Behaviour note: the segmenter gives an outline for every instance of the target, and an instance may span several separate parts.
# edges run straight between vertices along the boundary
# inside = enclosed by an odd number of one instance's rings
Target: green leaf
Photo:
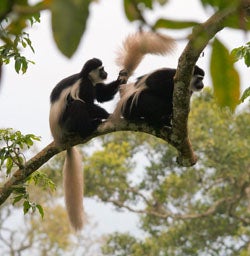
[[[232,50],[231,54],[234,59],[235,62],[243,58],[244,58],[244,46],[242,46],[237,48],[236,48]]]
[[[0,14],[1,18],[3,14],[4,15],[8,10],[9,12],[11,8],[11,4],[9,0],[1,0],[0,3]]]
[[[27,134],[26,137],[28,137],[33,140],[40,141],[41,139],[42,138],[33,134]]]
[[[54,0],[51,5],[52,19],[52,27],[54,39],[59,49],[65,56],[70,57],[74,54],[80,42],[80,40],[85,30],[88,17],[89,13],[88,7],[89,7],[90,0]]]
[[[28,67],[28,63],[26,59],[23,57],[21,58],[22,68],[22,72],[25,73],[26,72]]]
[[[44,211],[42,206],[38,204],[37,203],[36,207],[38,210],[42,218],[44,217]]]
[[[13,205],[20,201],[22,199],[23,199],[24,196],[22,195],[17,195],[19,196],[15,196],[13,201]]]
[[[10,157],[8,157],[6,163],[6,169],[7,169],[6,173],[9,174],[10,174],[10,173],[12,169],[14,164],[12,158]]]
[[[232,50],[231,54],[234,59],[234,61],[239,61],[239,60],[244,58],[244,61],[247,67],[250,67],[250,42],[248,42],[245,46],[241,46]]]
[[[25,36],[24,41],[26,41],[26,42],[29,46],[33,53],[35,52],[34,48],[33,48],[31,40],[27,37],[26,38]]]
[[[124,0],[124,7],[125,13],[127,17],[128,20],[131,21],[140,20],[141,16],[141,15],[136,5],[136,2],[134,1],[128,0]]]
[[[24,214],[28,214],[27,213],[31,207],[31,205],[29,201],[27,200],[25,200],[23,204],[23,210]]]
[[[246,98],[250,97],[250,87],[248,87],[243,93],[243,94],[240,99],[241,102],[243,103]]]
[[[144,4],[146,8],[152,9],[153,7],[153,1],[151,0],[140,0],[140,4]]]
[[[12,186],[13,190],[13,193],[18,195],[21,194],[22,194],[24,198],[27,194],[26,187],[26,186],[22,184],[18,185],[14,185]]]
[[[212,46],[212,51],[210,64],[210,68],[213,84],[214,90],[214,94],[220,106],[223,107],[228,106],[233,112],[239,101],[240,89],[240,84],[239,75],[234,66],[234,60],[232,56],[229,52],[227,48],[217,39],[215,39]]]
[[[20,57],[17,57],[15,60],[15,69],[18,74],[21,68],[22,62]]]
[[[162,28],[173,29],[184,29],[198,25],[200,23],[193,21],[182,21],[172,20],[164,19],[160,19],[156,21],[156,22],[153,26],[154,29]]]

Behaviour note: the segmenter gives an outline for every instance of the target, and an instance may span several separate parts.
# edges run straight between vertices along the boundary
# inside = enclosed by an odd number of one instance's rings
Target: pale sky
[[[96,57],[100,58],[109,74],[108,81],[116,79],[119,69],[115,63],[115,53],[122,41],[128,34],[136,31],[138,27],[138,23],[129,23],[126,19],[122,11],[122,0],[101,0],[97,3],[92,3],[90,11],[90,15],[87,26],[87,30],[82,39],[79,47],[73,58],[68,59],[61,54],[57,49],[53,40],[50,27],[50,15],[45,11],[41,17],[41,23],[36,25],[29,31],[35,52],[35,55],[29,50],[24,50],[24,55],[35,62],[35,65],[30,65],[26,74],[16,74],[13,65],[4,66],[2,82],[0,93],[0,127],[3,128],[11,127],[24,133],[24,134],[31,133],[42,137],[41,142],[37,144],[38,148],[42,148],[52,141],[50,133],[48,120],[49,110],[49,99],[50,93],[54,86],[62,79],[81,70],[82,66],[89,58]],[[204,22],[212,12],[202,10],[198,0],[170,0],[170,3],[165,8],[159,7],[153,16],[148,12],[149,19],[153,22],[156,18],[161,17],[177,19],[189,19]],[[161,57],[155,56],[147,56],[136,71],[134,76],[139,76],[145,73],[161,67],[176,67],[179,56],[185,45],[185,42],[178,42],[178,48],[174,54],[170,56]],[[220,33],[220,39],[231,49],[237,47],[246,43],[250,39],[244,33],[231,30],[225,30]],[[210,85],[209,70],[208,66],[210,49],[207,47],[204,52],[204,57],[200,58],[198,64],[206,71],[205,85]],[[241,61],[237,66],[242,78],[242,87],[245,88],[249,86],[249,71]],[[108,221],[108,215],[110,218],[110,211],[107,211],[107,215],[100,222],[102,230],[110,231],[110,224]],[[177,38],[181,38],[187,34],[187,31],[170,31],[164,30],[163,32]],[[119,214],[111,218],[112,224],[112,229],[120,227]],[[90,212],[97,210],[99,206],[92,206],[91,201],[87,206]],[[104,105],[111,112],[115,104],[114,101]],[[129,219],[129,214],[125,216]],[[101,210],[105,215],[105,211]]]

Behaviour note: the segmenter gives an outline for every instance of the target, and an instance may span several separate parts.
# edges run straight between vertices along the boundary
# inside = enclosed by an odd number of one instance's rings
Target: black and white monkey
[[[150,125],[159,127],[166,126],[171,126],[173,106],[174,77],[177,69],[167,68],[162,68],[138,78],[136,82],[127,84],[120,86],[120,95],[121,97],[112,115],[108,119],[106,123],[100,127],[100,131],[113,127],[116,122],[122,117],[130,121],[144,121]],[[175,43],[173,39],[159,34],[155,34],[148,32],[142,32],[144,36],[138,36],[138,38],[131,38],[131,40],[126,40],[118,56],[118,64],[126,70],[127,68],[129,76],[135,69],[144,56],[142,53],[145,47],[147,50],[148,45],[153,45],[150,50],[157,49],[159,54],[162,48],[164,53],[171,53],[175,46]],[[190,92],[199,91],[204,87],[203,80],[205,74],[203,70],[197,66],[195,66],[193,72],[189,88]],[[140,51],[134,49],[134,40],[141,45]],[[152,43],[156,41],[159,43]]]
[[[59,143],[63,141],[66,136],[71,133],[79,135],[84,138],[90,135],[98,126],[103,120],[108,118],[109,114],[106,110],[95,104],[95,99],[99,102],[105,102],[111,100],[117,92],[119,88],[119,85],[126,82],[125,77],[119,75],[117,80],[107,84],[102,83],[107,77],[107,73],[102,65],[102,61],[96,58],[94,58],[87,61],[80,72],[64,79],[57,84],[51,93],[50,99],[51,103],[50,116],[50,126],[55,142]]]
[[[128,120],[133,121],[143,121],[150,125],[161,127],[164,126],[171,126],[171,122],[173,109],[173,101],[174,77],[177,69],[166,68],[162,68],[138,78],[136,82],[121,86],[120,92],[121,98],[118,103],[114,112],[108,120],[106,127],[120,118],[123,117]],[[195,66],[193,72],[189,89],[191,93],[202,90],[204,86],[203,83],[203,79],[205,74],[203,70],[197,66]]]
[[[119,75],[117,80],[105,85],[103,82],[107,77],[107,73],[102,65],[101,60],[94,58],[87,61],[80,72],[64,79],[58,83],[52,91],[50,96],[51,106],[49,119],[51,132],[57,145],[62,144],[69,134],[74,134],[85,138],[93,132],[103,120],[108,118],[109,114],[106,110],[95,104],[95,99],[99,102],[103,102],[111,100],[118,90],[119,85],[126,82],[125,77]],[[81,157],[75,147],[67,149],[66,157],[63,169],[65,197],[65,200],[69,219],[74,229],[78,230],[82,228],[84,222],[83,209],[83,179]]]
[[[53,90],[50,97],[51,104],[50,115],[49,119],[51,132],[57,145],[62,144],[69,134],[74,134],[79,135],[84,138],[90,135],[103,121],[109,117],[109,113],[99,106],[95,104],[95,99],[99,102],[103,102],[111,100],[118,90],[120,85],[124,84],[146,54],[163,54],[171,52],[173,50],[175,43],[173,39],[169,37],[150,32],[139,32],[127,37],[123,44],[123,48],[118,60],[121,70],[126,70],[126,72],[121,71],[117,80],[106,85],[102,82],[107,78],[107,74],[104,69],[100,60],[95,58],[87,61],[79,73],[66,78],[59,82]],[[67,149],[65,161],[63,169],[65,197],[66,206],[70,222],[74,229],[78,230],[82,228],[84,223],[83,194],[83,177],[81,157],[75,147]]]

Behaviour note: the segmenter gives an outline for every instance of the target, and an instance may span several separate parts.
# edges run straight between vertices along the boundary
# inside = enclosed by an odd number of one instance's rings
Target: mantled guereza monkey
[[[171,126],[171,122],[173,109],[173,101],[174,77],[177,69],[166,68],[162,68],[138,78],[137,82],[121,86],[121,98],[118,103],[114,112],[110,117],[106,125],[106,127],[111,125],[120,118],[123,117],[128,120],[133,121],[143,121],[151,125],[160,127],[165,126]],[[190,93],[204,89],[203,80],[205,74],[203,70],[197,66],[195,66],[189,88]]]
[[[102,83],[107,77],[107,73],[102,65],[101,60],[94,58],[87,61],[80,72],[64,79],[58,83],[52,91],[50,98],[51,103],[50,116],[50,128],[56,144],[60,145],[69,134],[79,135],[84,138],[88,136],[94,131],[103,120],[109,118],[109,113],[104,109],[94,103],[94,101],[103,102],[111,100],[118,90],[120,84],[126,83],[126,78],[120,75],[117,80],[108,84]],[[70,221],[74,229],[78,230],[82,228],[84,219],[83,216],[83,179],[81,159],[80,155],[76,149],[73,147],[67,150],[66,157],[63,169],[65,197],[66,205]]]

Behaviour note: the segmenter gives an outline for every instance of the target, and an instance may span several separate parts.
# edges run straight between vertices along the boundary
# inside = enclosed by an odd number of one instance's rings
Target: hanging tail
[[[122,46],[118,52],[116,62],[118,66],[122,69],[126,70],[128,74],[128,77],[131,76],[146,54],[164,55],[173,52],[175,48],[176,44],[174,39],[168,36],[159,33],[148,31],[142,31],[129,35],[124,41]]]
[[[83,228],[84,222],[83,194],[83,168],[82,164],[81,155],[75,147],[70,147],[72,148],[67,149],[65,161],[63,169],[64,185],[65,197],[65,201],[69,219],[72,226],[75,230],[79,230]]]

